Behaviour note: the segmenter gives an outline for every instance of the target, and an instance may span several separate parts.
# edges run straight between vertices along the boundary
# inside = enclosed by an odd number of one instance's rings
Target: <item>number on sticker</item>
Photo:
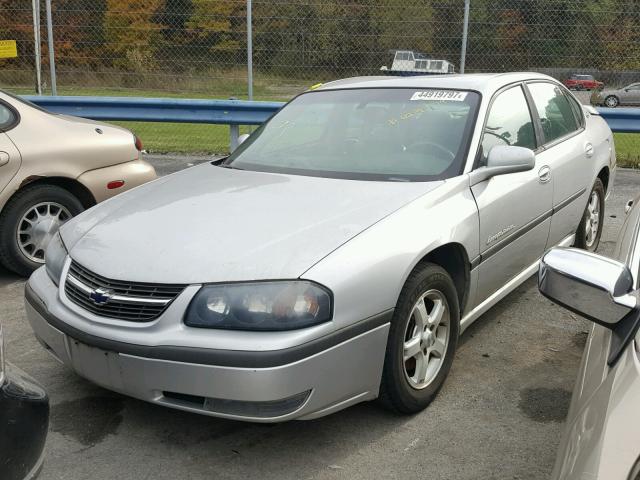
[[[450,90],[430,90],[424,91],[415,92],[409,100],[418,100],[427,101],[431,100],[442,101],[462,101],[466,98],[467,92],[462,92]]]

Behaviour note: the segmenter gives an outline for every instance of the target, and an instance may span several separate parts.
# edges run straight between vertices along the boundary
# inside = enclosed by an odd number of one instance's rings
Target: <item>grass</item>
[[[617,157],[618,166],[632,168],[640,169],[640,134],[622,133],[614,133],[614,139]]]
[[[230,140],[229,125],[186,124],[139,122],[112,122],[133,131],[142,141],[145,149],[151,153],[174,153],[197,154],[219,154],[228,153]],[[250,127],[240,127],[240,133],[246,133]]]

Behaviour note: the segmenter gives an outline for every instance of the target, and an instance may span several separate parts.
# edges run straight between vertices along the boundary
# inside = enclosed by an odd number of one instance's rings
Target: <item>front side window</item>
[[[626,86],[626,90],[640,90],[640,84],[639,84],[635,83],[637,84],[632,84],[627,87]]]
[[[570,103],[560,87],[551,83],[542,82],[528,84],[542,127],[545,143],[550,143],[557,139],[576,131],[579,127]]]
[[[521,86],[515,86],[498,94],[491,105],[484,130],[481,146],[482,150],[482,164],[486,164],[486,159],[491,148],[498,145],[510,145],[524,147],[534,150],[536,146],[536,141],[533,123],[525,96]]]
[[[308,92],[297,97],[251,135],[225,162],[229,167],[241,169],[338,178],[391,181],[426,181],[450,178],[461,173],[480,96],[475,92],[427,89],[386,88],[382,89],[321,90]]]

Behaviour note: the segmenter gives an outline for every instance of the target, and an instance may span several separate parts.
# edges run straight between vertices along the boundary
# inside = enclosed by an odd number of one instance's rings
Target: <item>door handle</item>
[[[8,152],[0,151],[0,166],[2,166],[8,163],[10,159]]]
[[[549,166],[545,165],[546,166],[541,167],[538,173],[540,183],[548,183],[551,179],[551,169]]]
[[[587,143],[585,146],[585,153],[587,157],[589,157],[593,156],[594,152],[594,148],[592,144],[591,143]]]

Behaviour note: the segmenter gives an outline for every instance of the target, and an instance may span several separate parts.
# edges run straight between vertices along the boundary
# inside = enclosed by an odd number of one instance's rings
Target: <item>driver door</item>
[[[532,264],[542,256],[550,229],[553,189],[549,166],[537,155],[535,168],[528,171],[496,176],[472,186],[471,190],[475,198],[479,212],[480,258],[476,304],[480,303]],[[491,148],[497,145],[511,145],[529,148],[536,151],[537,143],[533,117],[522,86],[516,85],[499,92],[490,105],[483,133],[480,156],[480,167],[484,164]]]

